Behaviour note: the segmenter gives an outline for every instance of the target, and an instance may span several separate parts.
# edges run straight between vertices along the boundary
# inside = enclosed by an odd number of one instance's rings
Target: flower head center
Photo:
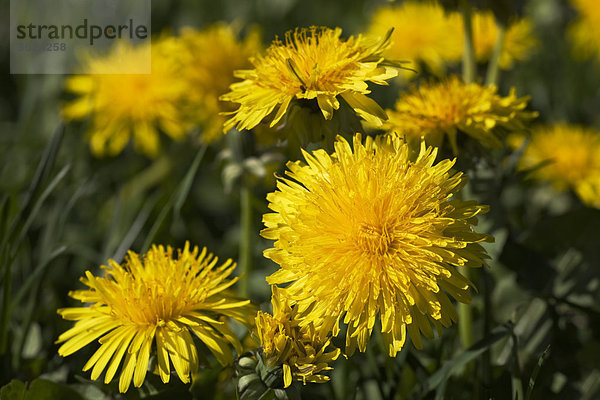
[[[383,255],[395,251],[396,247],[396,243],[393,232],[391,232],[385,224],[377,225],[365,223],[361,223],[358,229],[357,240],[358,247],[365,252],[374,255]]]
[[[171,283],[178,283],[183,285],[183,282],[169,282],[167,277],[164,282],[157,279],[140,279],[131,287],[121,293],[122,298],[112,302],[114,312],[120,315],[122,319],[142,326],[151,325],[162,326],[164,323],[174,319],[183,314],[190,302],[190,297],[186,290],[173,288]]]

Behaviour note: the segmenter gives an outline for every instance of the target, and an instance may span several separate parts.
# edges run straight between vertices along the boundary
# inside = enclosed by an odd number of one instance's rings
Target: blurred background
[[[275,176],[294,155],[271,148],[264,151],[253,137],[237,141],[224,136],[206,147],[193,136],[177,142],[161,136],[161,153],[152,158],[136,152],[130,144],[117,156],[96,157],[90,152],[85,122],[62,122],[61,108],[74,97],[64,89],[66,75],[10,75],[8,40],[1,40],[0,74],[0,235],[4,248],[0,261],[3,307],[10,303],[10,313],[3,312],[0,375],[0,387],[15,379],[28,382],[40,377],[69,386],[84,398],[116,398],[114,387],[98,384],[89,390],[89,375],[80,371],[92,350],[87,349],[65,359],[57,355],[56,337],[72,325],[58,316],[55,309],[76,304],[67,293],[82,286],[77,279],[87,270],[94,272],[111,257],[120,262],[128,249],[140,251],[153,242],[181,247],[186,241],[205,246],[222,259],[238,259],[240,248],[240,175],[250,175],[252,213],[247,221],[254,231],[249,254],[253,268],[247,279],[248,296],[264,308],[271,291],[264,278],[276,270],[276,265],[261,255],[272,243],[260,237],[261,217],[267,210],[266,194],[274,190]],[[374,399],[435,398],[462,399],[480,398],[511,399],[518,393],[537,399],[599,399],[600,395],[600,210],[582,203],[575,194],[533,181],[525,173],[516,171],[512,150],[502,149],[486,165],[470,168],[468,192],[481,203],[491,205],[492,212],[481,219],[478,230],[492,233],[497,241],[486,248],[492,257],[490,269],[473,277],[480,291],[473,296],[474,334],[482,349],[462,354],[455,327],[446,330],[442,338],[426,341],[423,352],[407,345],[396,359],[389,359],[384,352],[372,351],[335,362],[331,383],[303,388],[302,398]],[[530,19],[537,44],[524,59],[499,73],[499,92],[505,96],[513,86],[519,96],[531,96],[528,109],[540,112],[534,124],[550,125],[562,122],[600,129],[600,56],[576,57],[567,30],[581,14],[569,0],[493,1],[510,16]],[[172,1],[152,0],[152,34],[175,34],[186,26],[200,30],[219,21],[238,24],[242,36],[256,28],[265,47],[292,28],[314,25],[343,28],[343,37],[367,32],[373,14],[381,7],[396,6],[403,2],[356,0],[329,2],[289,0],[209,1],[204,0]],[[373,87],[373,97],[385,108],[390,108],[409,83],[398,79],[388,87]],[[214,398],[235,398],[230,385],[215,377],[205,380]],[[3,0],[0,33],[7,38],[8,0]],[[129,392],[121,398],[153,398],[151,392]],[[460,63],[448,64],[446,73],[460,73]],[[486,66],[480,62],[478,76],[484,76]],[[435,79],[425,69],[420,79]],[[182,397],[189,394],[172,384]],[[383,346],[374,339],[369,346]],[[530,378],[535,382],[529,394]],[[478,7],[490,6],[484,0]]]

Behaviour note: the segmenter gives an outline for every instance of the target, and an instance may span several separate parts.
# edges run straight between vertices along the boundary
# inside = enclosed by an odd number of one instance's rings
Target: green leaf
[[[40,162],[28,189],[27,194],[23,203],[23,210],[27,209],[30,206],[33,199],[49,175],[54,165],[64,134],[64,127],[61,123],[56,129],[48,145],[45,149]]]
[[[50,173],[54,165],[55,160],[61,144],[64,133],[64,127],[61,123],[57,128],[49,144],[45,149],[40,162],[23,199],[21,208],[13,221],[12,221],[8,237],[11,237],[14,232],[21,221],[22,217],[26,217],[30,216],[34,201],[37,195]]]
[[[58,185],[64,178],[70,169],[69,164],[60,170],[48,185],[39,197],[34,203],[30,211],[28,212],[27,217],[21,229],[18,237],[12,249],[12,256],[14,256],[18,250],[23,239],[45,201],[56,188]]]
[[[541,367],[549,355],[550,351],[550,346],[547,346],[546,348],[539,358],[537,363],[532,373],[531,377],[529,381],[528,388],[525,400],[531,399],[532,392],[538,375]]]
[[[203,158],[207,148],[205,144],[198,152],[196,156],[193,161],[178,190],[175,198],[174,209],[174,213],[179,217],[182,206],[187,198],[195,176],[201,161]]]
[[[188,195],[195,175],[206,150],[206,146],[203,146],[194,159],[190,168],[177,189],[173,193],[162,209],[151,228],[146,238],[142,247],[142,252],[146,252],[151,245],[158,231],[162,225],[169,211],[172,209],[177,217],[183,204]]]

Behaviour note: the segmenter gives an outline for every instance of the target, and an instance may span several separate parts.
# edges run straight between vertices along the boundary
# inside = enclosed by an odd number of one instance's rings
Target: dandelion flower
[[[155,41],[152,45],[145,42],[135,48],[126,42],[118,42],[110,54],[103,57],[88,57],[84,69],[87,74],[73,76],[67,79],[66,88],[77,95],[76,99],[63,107],[63,114],[66,120],[78,120],[89,118],[90,127],[88,133],[92,152],[97,156],[109,155],[114,156],[122,151],[132,137],[136,150],[149,156],[156,156],[160,147],[158,128],[175,140],[182,139],[188,129],[177,106],[182,102],[187,88],[182,80],[178,78],[178,62],[175,57],[180,51],[173,37]],[[131,71],[136,69],[148,53],[148,45],[152,54],[150,74],[124,74],[123,71]]]
[[[523,129],[525,122],[535,117],[537,113],[525,111],[529,97],[518,98],[513,88],[505,98],[498,95],[496,86],[484,86],[474,83],[466,85],[454,76],[440,83],[423,84],[419,87],[413,86],[410,92],[401,96],[397,102],[393,111],[388,110],[389,118],[385,126],[407,136],[412,141],[419,141],[423,136],[427,143],[437,146],[441,145],[443,137],[447,135],[455,155],[458,151],[457,138],[458,131],[463,132],[489,147],[502,146],[501,138],[504,132]]]
[[[422,2],[406,1],[400,5],[392,7],[386,6],[377,10],[372,19],[368,30],[369,34],[380,36],[390,29],[394,28],[391,39],[392,43],[384,54],[386,58],[398,60],[410,60],[415,63],[422,62],[435,74],[440,75],[444,73],[446,64],[460,59],[462,51],[462,42],[455,39],[461,35],[462,24],[459,13],[452,13],[446,14],[444,10],[437,2],[431,1]],[[406,77],[415,76],[413,72],[406,72]]]
[[[237,279],[227,279],[236,266],[230,259],[216,268],[217,258],[207,253],[206,249],[190,248],[188,242],[175,258],[172,247],[154,246],[142,257],[130,250],[122,266],[110,259],[108,266],[103,266],[105,277],[96,277],[87,271],[82,281],[89,289],[71,292],[70,296],[90,306],[59,309],[59,313],[64,319],[76,321],[75,326],[59,336],[57,343],[65,343],[57,350],[61,356],[68,356],[97,339],[101,345],[84,366],[84,372],[92,368],[91,379],[96,380],[105,369],[105,384],[111,381],[124,357],[119,383],[120,392],[127,391],[133,378],[134,386],[139,387],[143,383],[148,367],[151,349],[156,349],[159,375],[164,383],[169,382],[171,362],[180,379],[185,383],[190,382],[190,373],[194,373],[198,366],[198,354],[190,332],[194,333],[212,352],[220,363],[226,365],[234,360],[228,345],[232,344],[239,352],[241,346],[226,322],[224,317],[230,317],[245,323],[253,313],[249,301],[234,297],[227,289],[235,283]]]
[[[487,256],[479,242],[494,240],[490,236],[474,232],[472,226],[488,208],[473,201],[462,201],[455,196],[466,182],[462,173],[451,171],[455,161],[443,160],[434,165],[437,151],[423,145],[414,162],[407,144],[395,134],[365,139],[364,145],[358,133],[354,138],[354,149],[340,136],[335,144],[335,152],[330,156],[323,150],[303,154],[307,163],[288,162],[288,178],[280,179],[277,191],[268,195],[269,206],[274,213],[265,214],[263,218],[266,227],[261,234],[268,239],[275,240],[274,247],[265,251],[264,255],[279,264],[280,269],[266,279],[269,283],[279,285],[288,284],[283,290],[285,295],[296,303],[305,320],[322,320],[322,330],[338,335],[340,319],[347,324],[346,353],[351,354],[357,349],[364,352],[376,320],[380,320],[382,333],[390,355],[394,356],[404,346],[407,331],[416,347],[422,347],[421,333],[427,337],[433,337],[432,324],[439,332],[458,318],[449,296],[463,303],[470,302],[469,281],[459,273],[456,266],[480,267]]]
[[[225,117],[218,114],[235,110],[235,105],[229,102],[218,101],[218,98],[229,90],[229,86],[234,82],[234,70],[251,68],[250,57],[261,50],[260,36],[257,30],[250,31],[243,40],[237,40],[237,30],[232,26],[221,22],[200,31],[189,28],[183,30],[180,39],[185,50],[182,54],[184,70],[182,74],[189,88],[188,94],[189,108],[188,113],[204,127],[202,137],[204,141],[211,142],[219,138],[222,134]]]
[[[284,43],[276,39],[266,51],[266,56],[259,55],[251,59],[254,69],[237,71],[235,76],[245,80],[232,84],[230,92],[222,96],[221,100],[239,103],[239,107],[225,124],[225,132],[235,127],[240,130],[253,128],[268,117],[271,127],[275,126],[283,117],[294,99],[314,101],[326,120],[331,120],[334,111],[340,108],[340,97],[363,118],[376,125],[381,125],[381,120],[387,118],[385,113],[377,103],[368,97],[368,82],[385,85],[387,80],[397,75],[396,69],[382,64],[384,60],[382,54],[389,44],[389,36],[375,42],[362,36],[350,37],[346,40],[340,39],[341,29],[335,29],[311,27],[287,31]]]
[[[511,22],[508,26],[505,33],[502,50],[499,61],[499,66],[504,69],[510,69],[513,65],[515,61],[523,61],[531,54],[532,50],[538,43],[533,33],[533,26],[529,19],[524,18]],[[485,62],[490,60],[495,46],[498,39],[499,31],[494,15],[491,11],[481,11],[473,14],[473,26],[474,46],[476,59],[481,62]]]
[[[600,208],[600,133],[595,129],[572,125],[560,124],[550,127],[541,127],[534,130],[519,165],[520,169],[530,169],[536,166],[540,167],[531,171],[532,176],[541,180],[551,182],[556,190],[562,191],[570,189],[574,190],[584,203],[593,207]],[[516,149],[521,146],[525,138],[521,135],[509,136],[509,143]]]
[[[573,48],[575,55],[581,58],[585,58],[593,55],[600,56],[600,4],[594,0],[571,0],[572,5],[579,13],[578,18],[568,27],[568,33],[573,43]]]
[[[422,62],[436,75],[443,75],[446,65],[461,61],[464,37],[462,14],[455,12],[447,12],[435,1],[416,2],[407,0],[398,7],[383,7],[376,12],[370,24],[369,33],[379,35],[393,26],[392,44],[384,54],[386,58]],[[512,22],[507,28],[499,63],[500,67],[506,69],[511,68],[514,62],[526,59],[537,44],[531,22],[527,19],[520,19]],[[474,46],[476,59],[481,62],[489,61],[498,38],[499,31],[492,12],[487,10],[473,13],[473,24]]]
[[[259,311],[256,317],[256,329],[266,367],[271,368],[278,366],[283,367],[284,387],[290,387],[293,378],[304,383],[311,382],[321,383],[329,381],[329,377],[320,373],[333,369],[327,365],[338,358],[340,353],[339,349],[332,347],[327,351],[330,346],[330,338],[323,338],[315,328],[314,323],[310,322],[301,324],[301,319],[296,308],[290,307],[289,302],[281,293],[277,287],[273,286],[273,295],[271,300],[273,307],[273,315]]]

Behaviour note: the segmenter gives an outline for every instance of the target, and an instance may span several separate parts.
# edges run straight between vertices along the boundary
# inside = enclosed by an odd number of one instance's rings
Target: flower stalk
[[[488,64],[486,75],[486,85],[498,85],[499,73],[500,60],[502,53],[504,45],[506,30],[506,25],[502,22],[495,21],[498,27],[498,34],[497,38],[491,58]]]
[[[474,82],[476,77],[476,66],[474,42],[472,22],[472,12],[470,4],[467,0],[463,0],[461,3],[461,8],[463,17],[464,39],[464,45],[462,68],[463,81],[468,84]]]
[[[248,181],[248,177],[244,173],[242,180],[240,190],[240,230],[239,253],[239,263],[241,272],[243,277],[240,282],[240,295],[243,297],[249,297],[249,282],[252,269],[252,232],[253,234],[252,218],[251,189]]]

